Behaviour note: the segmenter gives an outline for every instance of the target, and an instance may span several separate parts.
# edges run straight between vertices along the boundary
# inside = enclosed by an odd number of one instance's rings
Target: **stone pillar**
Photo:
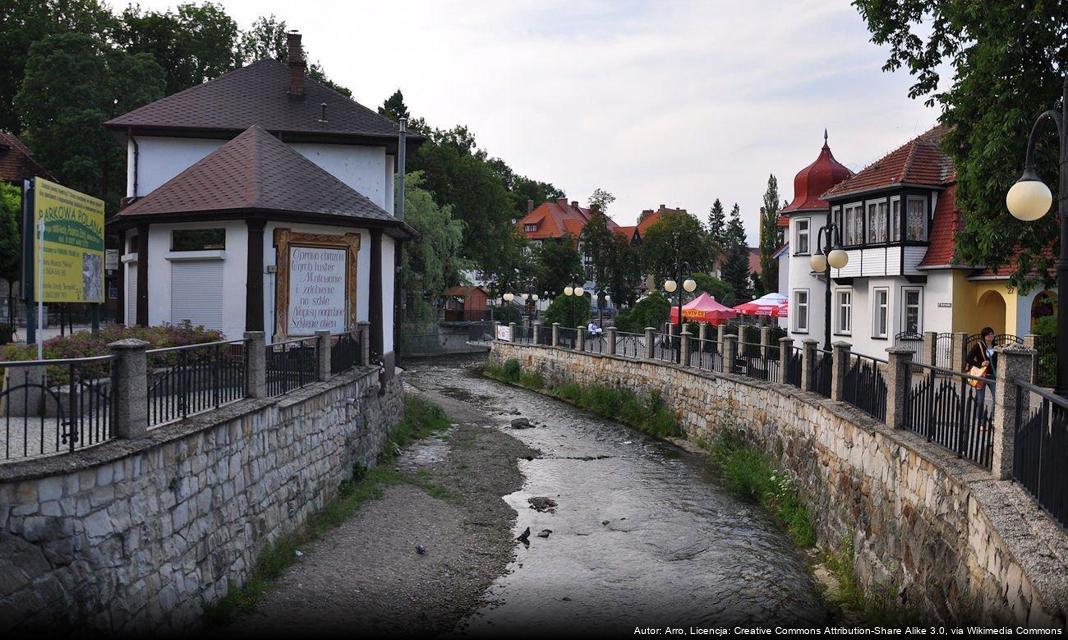
[[[516,323],[510,321],[509,325],[509,341],[513,343],[517,343],[517,335],[516,331],[517,327]]]
[[[965,355],[965,346],[967,334],[963,332],[953,332],[951,342],[950,367],[953,371],[960,372],[964,370]]]
[[[656,329],[652,327],[645,327],[645,360],[651,360],[655,359],[655,351]]]
[[[680,335],[679,350],[679,364],[682,366],[689,366],[690,360],[690,340],[691,336],[689,332],[684,330]]]
[[[151,345],[146,341],[130,338],[111,343],[107,346],[116,357],[113,363],[113,384],[112,391],[114,399],[113,432],[117,438],[135,438],[145,435],[148,427],[148,387],[147,348]]]
[[[607,345],[607,351],[608,355],[616,355],[616,344],[617,330],[614,326],[606,329],[605,330]]]
[[[576,340],[575,349],[580,352],[585,351],[585,342],[586,332],[583,327],[576,327],[575,330]]]
[[[1019,412],[1026,412],[1029,398],[1026,392],[1019,399],[1015,380],[1020,379],[1027,380],[1031,374],[1034,351],[1018,344],[1009,344],[1005,346],[996,348],[997,356],[996,381],[993,388],[994,398],[994,418],[993,425],[994,433],[991,470],[995,477],[1002,480],[1011,478],[1014,458],[1014,448]]]
[[[362,366],[368,366],[370,363],[370,330],[369,323],[363,322],[358,323],[358,329],[360,344],[360,349],[359,364]]]
[[[243,333],[246,365],[245,378],[246,388],[245,395],[249,398],[263,398],[267,397],[266,386],[266,354],[265,333],[261,331],[252,331]],[[361,350],[365,347],[361,343]]]
[[[1033,334],[1029,334],[1024,337],[1023,346],[1035,352],[1032,357],[1032,369],[1028,381],[1033,384],[1038,384],[1039,376],[1038,366],[1039,364],[1037,349],[1037,336]]]
[[[724,336],[724,342],[722,346],[723,360],[723,371],[727,373],[734,373],[737,358],[738,348],[738,336],[729,334]]]
[[[551,346],[556,347],[559,345],[559,329],[560,325],[558,322],[554,322],[551,327]]]
[[[906,403],[912,377],[911,367],[914,352],[910,349],[903,347],[891,347],[886,350],[888,354],[888,362],[886,374],[887,395],[886,424],[891,429],[906,429]]]
[[[532,324],[532,344],[539,345],[541,344],[541,321],[534,321]]]
[[[771,343],[771,328],[768,326],[760,326],[759,330],[760,332],[760,342],[762,355],[765,359],[769,358]]]
[[[936,346],[937,340],[937,333],[932,331],[927,331],[923,333],[921,353],[918,361],[931,366],[936,366],[937,362]]]
[[[816,391],[815,368],[816,364],[818,340],[812,339],[806,339],[803,341],[802,354],[802,366],[801,389],[805,391]]]
[[[321,331],[316,331],[317,343],[318,365],[318,380],[323,381],[328,380],[331,376],[331,350],[332,346],[331,339],[331,334],[329,330],[323,330]]]
[[[698,323],[698,340],[702,342],[707,339],[707,330],[709,325],[704,322]]]
[[[499,336],[498,328],[500,327],[500,321],[493,321],[493,330],[492,341],[499,341],[498,335]]]
[[[722,347],[726,333],[726,325],[720,323],[717,327],[717,342],[720,346],[721,351],[723,347]]]
[[[844,401],[845,397],[845,383],[850,364],[851,348],[851,344],[843,341],[832,343],[832,376],[831,399],[837,401]]]
[[[780,375],[778,382],[784,384],[789,384],[788,379],[788,370],[790,359],[792,355],[793,339],[789,337],[783,337],[779,339],[779,361],[780,365],[779,370]]]

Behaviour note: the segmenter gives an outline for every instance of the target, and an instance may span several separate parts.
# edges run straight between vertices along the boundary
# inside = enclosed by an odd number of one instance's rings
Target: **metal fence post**
[[[113,366],[114,426],[114,436],[121,438],[135,438],[145,435],[148,427],[148,383],[147,348],[151,345],[146,341],[130,338],[111,343],[107,346],[116,357]]]
[[[922,342],[921,353],[918,361],[932,366],[937,366],[937,354],[936,350],[937,338],[937,333],[933,331],[925,331],[922,336]]]
[[[886,375],[887,395],[886,424],[891,429],[903,429],[907,427],[907,415],[906,411],[907,399],[911,384],[911,368],[914,352],[910,349],[903,347],[891,347],[886,350],[888,354],[887,377]]]
[[[680,335],[679,350],[679,365],[686,367],[690,366],[690,342],[691,334],[685,329]]]
[[[849,369],[850,364],[851,344],[843,341],[832,343],[832,372],[831,399],[837,401],[844,401],[845,397],[845,384]]]
[[[788,370],[792,356],[793,343],[793,339],[789,337],[783,337],[779,339],[780,354],[779,380],[775,381],[784,384],[789,384]]]
[[[585,341],[586,333],[584,327],[575,327],[576,337],[575,349],[580,352],[585,351]]]
[[[814,339],[804,339],[802,349],[802,364],[801,389],[805,391],[815,391],[816,382],[815,377],[815,371],[818,341]]]
[[[1015,379],[1027,379],[1031,373],[1033,350],[1021,345],[1011,343],[1005,346],[996,348],[997,357],[996,380],[993,390],[994,395],[993,444],[991,470],[995,477],[1002,480],[1011,478],[1013,469],[1015,436],[1018,426],[1019,413],[1027,410],[1028,397],[1019,398]]]
[[[261,331],[252,331],[243,333],[245,354],[245,383],[246,387],[245,394],[247,398],[263,398],[267,396],[266,389],[266,352],[265,333]]]
[[[1039,376],[1039,363],[1037,349],[1038,336],[1033,334],[1029,334],[1023,337],[1023,346],[1035,352],[1032,356],[1032,367],[1030,375],[1027,379],[1031,384],[1038,384]]]
[[[645,327],[645,354],[644,359],[649,360],[655,359],[655,349],[656,329],[652,327]]]
[[[551,329],[551,346],[555,347],[559,346],[559,330],[560,324],[557,322],[553,322]]]
[[[769,356],[771,349],[771,327],[767,326],[762,326],[759,328],[760,334],[760,341],[762,357],[766,360]]]
[[[614,327],[610,327],[605,330],[607,345],[607,351],[608,355],[616,355],[616,347],[617,329]]]
[[[735,335],[728,334],[724,336],[724,341],[722,346],[723,352],[723,371],[729,373],[733,373],[737,363],[738,343],[739,337]]]
[[[331,333],[327,330],[316,331],[317,344],[318,366],[317,377],[318,381],[327,381],[331,376],[331,366],[332,362],[331,353],[332,346],[331,339]]]
[[[964,370],[965,355],[965,346],[967,338],[967,333],[961,332],[953,332],[951,342],[950,367],[953,371],[960,372]]]

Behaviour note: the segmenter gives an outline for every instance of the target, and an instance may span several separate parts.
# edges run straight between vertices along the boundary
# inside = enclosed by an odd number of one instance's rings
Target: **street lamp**
[[[570,325],[574,328],[577,322],[575,316],[575,310],[574,306],[575,302],[572,298],[582,298],[585,292],[581,286],[569,286],[571,285],[565,287],[564,292],[565,296],[568,296],[568,305]]]
[[[1042,182],[1036,173],[1034,151],[1037,130],[1042,120],[1048,118],[1054,122],[1058,134],[1059,148],[1059,170],[1058,213],[1060,228],[1060,254],[1056,269],[1056,279],[1058,288],[1057,303],[1056,357],[1057,364],[1055,394],[1068,399],[1068,323],[1068,291],[1062,291],[1068,284],[1068,134],[1066,112],[1068,108],[1068,76],[1064,78],[1061,106],[1043,112],[1036,118],[1028,139],[1023,174],[1006,194],[1006,205],[1012,215],[1018,219],[1027,222],[1041,219],[1052,207],[1052,194],[1050,188]]]
[[[682,271],[691,272],[690,264],[686,261],[676,260],[675,266],[675,278],[666,280],[663,285],[665,290],[669,295],[677,292],[676,296],[677,306],[677,314],[676,335],[681,336],[682,318],[682,290],[691,293],[696,290],[696,283],[691,276],[686,279],[682,284],[682,289],[678,288],[678,281],[682,279]],[[681,353],[676,349],[675,361],[681,364]]]
[[[819,228],[816,245],[818,252],[813,254],[810,259],[810,265],[813,271],[823,273],[826,281],[825,302],[825,349],[831,349],[831,268],[842,269],[848,264],[848,253],[841,248],[842,244],[840,227],[833,223],[829,223]],[[822,249],[820,242],[821,238],[823,240]]]

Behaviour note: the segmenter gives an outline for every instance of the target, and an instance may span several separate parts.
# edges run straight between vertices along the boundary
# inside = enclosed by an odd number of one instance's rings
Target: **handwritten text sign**
[[[328,330],[335,334],[347,331],[346,320],[346,249],[299,247],[290,247],[288,335],[310,335],[318,331]]]

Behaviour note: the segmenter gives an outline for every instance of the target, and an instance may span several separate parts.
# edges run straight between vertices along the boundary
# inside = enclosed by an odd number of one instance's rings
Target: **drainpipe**
[[[398,145],[397,159],[399,176],[398,191],[395,195],[396,200],[395,209],[395,214],[397,219],[403,221],[405,216],[405,186],[406,164],[406,143],[407,131],[405,118],[400,118],[399,122]]]
[[[132,133],[132,128],[128,128],[128,138],[131,142],[134,150],[133,159],[133,191],[131,198],[137,199],[138,195],[139,167],[139,146],[135,138]]]

